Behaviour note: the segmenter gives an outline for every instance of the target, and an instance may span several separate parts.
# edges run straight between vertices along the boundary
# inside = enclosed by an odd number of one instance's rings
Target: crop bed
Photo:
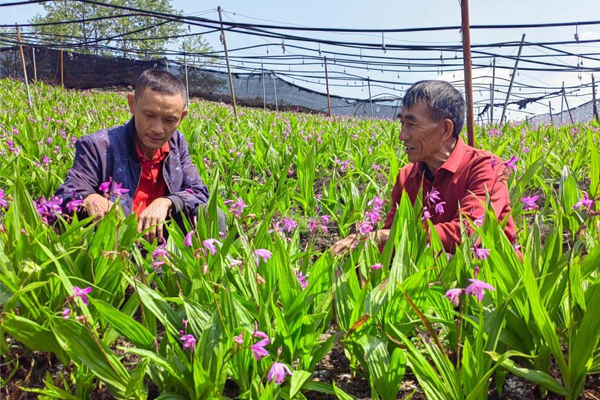
[[[76,137],[125,122],[130,118],[123,93],[63,90],[36,83],[32,88],[32,105],[27,105],[24,84],[13,80],[0,80],[0,220],[1,388],[7,398],[106,399],[198,399],[221,398],[270,399],[477,399],[600,398],[600,212],[600,130],[598,125],[477,127],[477,144],[508,162],[506,173],[522,262],[491,211],[475,221],[463,221],[476,229],[451,256],[446,256],[435,233],[428,244],[422,204],[401,200],[392,233],[382,253],[368,239],[349,254],[334,257],[328,248],[367,221],[377,228],[388,210],[391,189],[400,168],[407,162],[398,138],[399,122],[242,109],[237,120],[228,106],[194,100],[180,129],[188,141],[191,157],[211,192],[207,215],[196,227],[167,224],[167,243],[147,243],[138,232],[134,215],[124,218],[118,204],[100,221],[80,220],[56,213],[52,197],[72,163]],[[214,216],[218,206],[228,214],[228,232],[220,235]],[[478,296],[471,286],[474,278],[493,287]],[[470,288],[451,303],[448,290]]]

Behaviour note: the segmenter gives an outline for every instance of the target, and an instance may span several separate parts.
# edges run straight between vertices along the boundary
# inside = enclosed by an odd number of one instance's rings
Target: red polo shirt
[[[133,211],[140,213],[157,198],[162,197],[167,193],[167,186],[162,173],[163,162],[170,150],[169,144],[167,141],[155,154],[151,160],[144,157],[136,142],[135,146],[140,161],[141,169],[141,173],[139,183],[133,199]]]
[[[433,183],[425,175],[422,162],[415,164],[411,163],[402,168],[392,191],[392,207],[386,218],[384,229],[389,229],[392,225],[397,206],[400,201],[403,190],[407,192],[413,205],[422,183],[424,196],[434,188],[439,191],[441,200],[446,202],[443,214],[436,214],[433,206],[427,209],[431,215],[431,220],[444,246],[446,252],[454,253],[456,245],[461,243],[461,234],[460,213],[474,220],[483,215],[485,211],[486,190],[489,194],[494,212],[500,222],[510,213],[510,205],[509,194],[505,181],[505,167],[501,160],[488,151],[477,149],[466,145],[460,137],[447,161],[434,173]],[[515,234],[513,219],[509,216],[505,229],[505,233],[510,241],[514,244]],[[467,223],[469,235],[473,232],[472,227]],[[423,198],[423,204],[427,205],[427,201]]]

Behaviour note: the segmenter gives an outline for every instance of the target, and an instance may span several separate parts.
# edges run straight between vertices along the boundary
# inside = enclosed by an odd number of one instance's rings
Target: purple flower
[[[476,296],[479,302],[483,299],[484,294],[484,290],[495,291],[495,288],[489,284],[479,280],[475,279],[469,279],[470,282],[473,282],[465,290],[466,294]]]
[[[513,156],[510,160],[504,163],[505,166],[512,169],[516,172],[517,171],[516,164],[519,160],[519,158],[515,156]]]
[[[308,224],[309,232],[313,232],[317,230],[318,225],[317,224],[317,220],[312,219]]]
[[[62,312],[62,317],[65,319],[69,319],[71,310],[69,309],[71,308],[65,308]]]
[[[83,206],[83,200],[77,199],[73,199],[75,200],[72,200],[66,204],[66,208],[69,213],[73,213],[78,210]]]
[[[253,251],[255,252],[254,253],[257,257],[257,267],[260,263],[261,258],[266,264],[267,260],[271,258],[272,254],[269,250],[263,249],[257,249]]]
[[[591,210],[592,207],[594,203],[594,200],[589,198],[588,193],[584,191],[584,193],[583,191],[584,197],[577,202],[573,207],[574,210],[577,210],[581,208]]]
[[[234,342],[238,343],[238,344],[242,345],[244,342],[243,335],[244,337],[244,332],[241,332],[238,336],[234,336],[233,338]]]
[[[295,271],[298,281],[303,291],[307,287],[309,283],[308,280],[308,276],[304,275],[301,271]]]
[[[56,196],[49,200],[46,200],[43,196],[36,202],[34,202],[35,207],[43,222],[51,224],[56,220],[56,215],[61,213],[61,206],[63,199]]]
[[[112,182],[112,177],[109,177],[109,180],[100,184],[99,189],[104,195],[108,195],[109,193]]]
[[[475,258],[480,259],[478,260],[483,260],[487,258],[488,258],[490,251],[489,249],[481,248],[479,248],[475,245],[473,249],[474,254]]]
[[[50,158],[46,156],[44,156],[41,158],[42,164],[46,165],[50,164]]]
[[[454,288],[456,289],[451,289],[447,291],[444,297],[448,298],[450,301],[454,306],[458,306],[459,304],[459,299],[461,292],[462,294],[462,289],[458,288]]]
[[[381,198],[377,196],[376,196],[366,204],[369,206],[371,206],[372,204],[374,210],[380,211],[385,203],[385,201]]]
[[[236,197],[236,201],[235,202],[232,200],[228,200],[223,203],[226,205],[231,205],[229,209],[229,210],[234,216],[238,218],[241,217],[244,208],[248,207],[248,206],[244,204],[243,199],[239,198]]]
[[[73,289],[73,297],[80,297],[82,301],[86,307],[88,305],[88,301],[87,294],[88,294],[92,291],[92,287],[87,287],[83,289],[80,288],[76,286],[73,286],[72,291]]]
[[[474,221],[474,225],[478,227],[481,227],[483,225],[484,219],[484,215],[480,215],[482,216],[476,218]]]
[[[432,217],[429,211],[425,210],[424,209],[423,214],[422,221],[428,220]]]
[[[192,247],[192,239],[194,232],[192,229],[191,231],[187,233],[184,239],[184,245],[188,247]]]
[[[291,218],[287,218],[283,217],[282,220],[284,226],[284,230],[285,230],[290,233],[299,225]]]
[[[373,232],[373,227],[371,223],[369,222],[364,222],[360,224],[358,230],[359,234],[364,235]]]
[[[190,350],[190,352],[193,352],[195,348],[196,340],[194,336],[190,334],[186,334],[181,337],[180,340],[184,342],[183,347],[184,350]]]
[[[8,202],[4,199],[5,195],[5,193],[3,189],[0,189],[0,209],[3,208],[8,208]]]
[[[329,215],[324,215],[320,217],[321,221],[322,222],[320,223],[325,225],[329,223],[331,218],[331,216]]]
[[[212,254],[210,255],[214,255],[217,253],[217,249],[214,243],[221,244],[220,242],[215,239],[208,239],[203,241],[203,246]]]
[[[440,194],[439,190],[438,192],[433,186],[431,190],[431,191],[426,194],[426,200],[427,200],[429,204],[435,204],[441,201]]]
[[[435,205],[435,213],[439,215],[445,214],[444,213],[444,206],[446,203],[447,202],[443,201],[438,203]]]
[[[274,381],[276,384],[280,384],[284,382],[286,375],[292,376],[292,372],[290,370],[287,365],[278,362],[274,362],[268,374],[267,379],[268,382]]]
[[[156,260],[162,259],[164,257],[168,255],[168,251],[166,249],[166,245],[164,244],[161,245],[156,247],[152,254],[153,259]]]
[[[113,185],[112,194],[118,197],[122,196],[124,194],[129,192],[129,189],[122,189],[122,183],[116,183]]]
[[[258,330],[258,324],[256,321],[253,333],[253,337],[257,337],[263,339],[268,339],[268,335],[267,334],[263,332]]]
[[[260,361],[262,357],[268,356],[269,354],[267,350],[264,347],[270,344],[270,340],[267,338],[262,340],[251,346],[251,351],[253,355],[256,359],[258,361]]]
[[[373,265],[372,264],[371,269],[372,271],[377,270],[381,270],[383,268],[383,264],[379,263],[377,263]]]
[[[520,200],[524,203],[524,210],[526,211],[531,210],[535,210],[539,207],[538,206],[535,201],[539,198],[539,194],[531,197],[524,197]]]

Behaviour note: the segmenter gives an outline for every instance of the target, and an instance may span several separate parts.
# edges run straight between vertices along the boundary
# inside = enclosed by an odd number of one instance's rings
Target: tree
[[[35,24],[59,22],[68,20],[77,21],[71,24],[49,25],[33,27],[33,31],[43,42],[55,44],[64,43],[70,48],[77,47],[79,52],[130,57],[135,55],[139,58],[157,58],[169,44],[175,43],[175,37],[184,31],[183,24],[175,19],[167,19],[147,14],[91,4],[68,0],[43,3],[46,15],[36,15],[30,22]],[[173,15],[181,15],[183,11],[173,9],[170,0],[98,0],[108,5],[120,6]]]

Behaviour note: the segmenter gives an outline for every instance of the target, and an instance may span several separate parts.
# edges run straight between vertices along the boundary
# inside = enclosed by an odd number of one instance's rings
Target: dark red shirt
[[[163,176],[163,162],[170,150],[169,144],[167,141],[155,154],[152,160],[145,158],[136,143],[136,150],[140,161],[141,171],[139,182],[133,200],[133,212],[141,213],[144,209],[156,199],[167,195],[167,186]]]
[[[413,205],[420,189],[423,184],[423,204],[428,205],[424,197],[434,188],[439,191],[441,200],[446,202],[443,214],[436,214],[434,206],[427,208],[431,216],[431,220],[444,246],[446,252],[454,253],[456,245],[461,243],[461,231],[460,214],[474,220],[485,214],[486,190],[490,194],[491,204],[497,217],[500,222],[511,212],[509,194],[506,184],[506,169],[502,160],[487,151],[474,148],[466,145],[460,137],[447,161],[433,174],[433,182],[426,178],[422,162],[415,164],[411,163],[402,168],[392,191],[392,207],[386,218],[384,229],[389,229],[392,225],[397,206],[401,199],[402,192],[406,191]],[[514,244],[515,234],[513,219],[509,216],[505,229],[505,233],[509,240]],[[470,224],[466,223],[468,233],[472,234],[473,230]]]

